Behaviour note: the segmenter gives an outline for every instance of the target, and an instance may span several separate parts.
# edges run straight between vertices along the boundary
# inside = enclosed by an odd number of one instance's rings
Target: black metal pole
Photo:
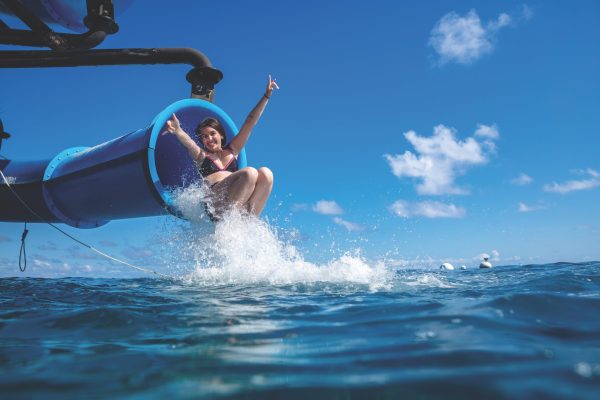
[[[11,29],[0,32],[0,44],[40,47],[49,47],[48,39],[32,31]],[[64,40],[61,46],[81,50],[90,49],[100,44],[106,38],[107,33],[103,31],[91,31],[84,34],[71,34],[61,33],[59,36]]]
[[[214,68],[207,56],[197,50],[190,48],[154,48],[148,49],[138,48],[136,49],[112,49],[94,50],[42,51],[0,51],[0,68],[22,68],[55,67],[98,66],[117,65],[177,64],[188,64],[194,67],[187,75],[187,79],[192,85],[192,94],[206,97],[214,87],[223,77],[222,72]]]
[[[0,68],[24,68],[47,67],[63,67],[134,64],[189,64],[195,67],[212,67],[210,60],[203,53],[191,48],[136,48],[132,49],[107,49],[78,51],[80,50],[58,52],[54,51],[0,51]]]

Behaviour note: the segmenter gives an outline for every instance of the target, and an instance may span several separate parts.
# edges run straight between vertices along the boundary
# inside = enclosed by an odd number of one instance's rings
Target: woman
[[[175,113],[167,123],[167,131],[175,135],[196,162],[198,170],[210,188],[209,201],[216,212],[208,214],[212,218],[220,216],[229,206],[235,205],[257,216],[261,213],[271,192],[273,183],[273,174],[267,167],[257,169],[249,167],[238,170],[237,165],[237,157],[244,146],[263,112],[274,89],[279,89],[278,85],[269,75],[266,91],[257,104],[248,116],[237,135],[226,145],[225,132],[220,122],[213,118],[208,118],[201,122],[196,129],[196,133],[201,141],[203,148],[197,145],[187,133],[183,131]]]

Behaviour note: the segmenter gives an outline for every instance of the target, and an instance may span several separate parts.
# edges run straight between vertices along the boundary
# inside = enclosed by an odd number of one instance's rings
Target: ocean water
[[[240,215],[230,215],[214,228],[190,207],[190,223],[174,224],[162,232],[164,252],[169,258],[168,278],[0,278],[0,399],[126,398],[131,399],[195,398],[202,399],[401,399],[477,399],[600,399],[600,263],[560,263],[541,265],[498,265],[492,269],[442,270],[414,265],[400,267],[364,259],[357,253],[340,255],[320,264],[306,261],[300,251],[267,223]],[[179,198],[186,205],[197,201],[189,192]]]
[[[401,269],[391,273],[385,285],[373,289],[368,283],[346,282],[244,283],[206,282],[204,277],[179,281],[163,279],[9,278],[0,279],[0,395],[3,399],[40,398],[243,398],[339,399],[456,398],[597,398],[600,391],[600,286],[599,263],[577,264],[564,263],[545,265],[499,266],[492,269],[445,272]]]

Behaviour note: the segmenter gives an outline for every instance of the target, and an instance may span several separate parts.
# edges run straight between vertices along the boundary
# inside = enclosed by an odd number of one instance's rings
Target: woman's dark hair
[[[214,118],[210,117],[206,118],[197,126],[195,131],[199,138],[201,134],[201,130],[206,127],[210,127],[214,129],[220,133],[222,141],[222,147],[225,147],[226,143],[226,137],[224,128],[218,120]]]

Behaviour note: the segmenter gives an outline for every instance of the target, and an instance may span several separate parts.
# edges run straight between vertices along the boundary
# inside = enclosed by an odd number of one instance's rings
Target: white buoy
[[[440,267],[441,270],[454,270],[454,266],[452,264],[445,262],[447,263],[443,263]]]
[[[489,262],[489,258],[488,257],[484,257],[483,261],[480,263],[479,268],[492,268],[492,264]]]
[[[466,265],[463,265],[459,268],[462,270],[466,270],[467,269]]]

